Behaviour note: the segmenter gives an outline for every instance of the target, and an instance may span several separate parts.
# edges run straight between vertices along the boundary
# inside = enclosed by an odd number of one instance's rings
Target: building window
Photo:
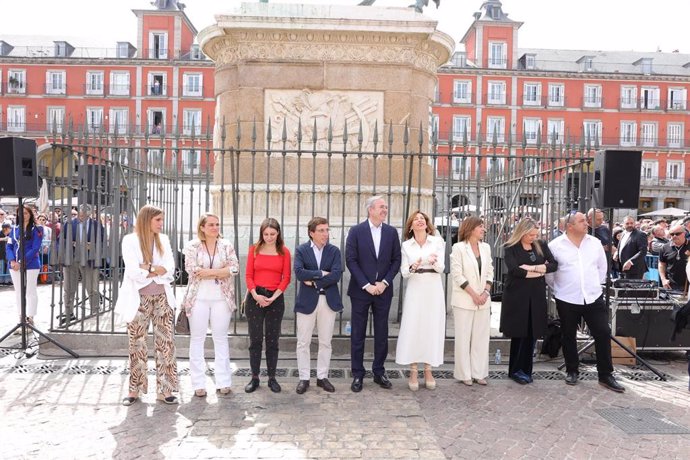
[[[495,138],[496,142],[501,143],[505,141],[505,117],[487,117],[486,141],[489,143],[493,143]]]
[[[110,86],[109,93],[110,95],[129,96],[130,92],[130,77],[129,72],[110,72]]]
[[[48,71],[46,74],[46,94],[58,95],[62,95],[66,94],[66,80],[64,71]]]
[[[12,132],[24,132],[26,129],[26,118],[25,107],[8,106],[7,111],[7,131]]]
[[[601,86],[597,85],[585,85],[584,90],[584,106],[590,108],[600,108],[602,104],[602,91]]]
[[[633,86],[621,86],[621,103],[620,107],[623,109],[637,109],[637,87]]]
[[[597,142],[600,146],[602,143],[602,121],[583,121],[583,130],[584,140],[585,144],[589,147],[594,146]]]
[[[507,64],[506,43],[502,43],[491,42],[489,45],[489,64],[488,62],[490,68],[507,68]]]
[[[536,68],[536,57],[533,55],[529,55],[529,54],[525,56],[525,68],[529,70],[532,70]]]
[[[164,158],[162,150],[158,149],[149,149],[147,152],[147,162],[150,169],[158,170],[162,170],[164,166]]]
[[[86,94],[89,95],[99,95],[99,96],[104,94],[104,73],[99,71],[88,71],[86,74]]]
[[[506,100],[505,87],[505,82],[491,82],[491,80],[488,84],[488,97],[487,104],[499,104],[504,105]]]
[[[471,103],[471,86],[472,82],[467,80],[454,80],[454,84],[453,101],[455,103],[466,104]]]
[[[168,43],[167,37],[167,33],[161,32],[151,32],[149,35],[149,52],[148,59],[167,59],[168,55],[167,43]]]
[[[466,53],[464,52],[455,52],[452,57],[451,61],[454,66],[459,67],[466,67]]]
[[[650,110],[656,110],[660,108],[660,91],[658,87],[643,87],[641,90],[640,104],[640,108]]]
[[[536,144],[538,139],[540,135],[541,127],[541,121],[542,120],[538,119],[527,118],[523,120],[523,135],[525,140],[527,144]]]
[[[464,140],[471,141],[471,118],[467,116],[453,116],[453,140],[456,142],[464,142]]]
[[[641,125],[641,145],[647,147],[656,146],[658,137],[657,130],[657,124],[649,122],[642,122]]]
[[[525,83],[524,86],[523,101],[523,105],[528,105],[533,106],[540,105],[541,99],[541,83]]]
[[[641,177],[643,184],[652,185],[656,183],[658,178],[658,162],[653,160],[644,160],[642,163],[641,173]]]
[[[637,130],[636,123],[629,121],[622,121],[620,125],[620,146],[636,146],[636,138]]]
[[[492,175],[499,176],[503,174],[504,168],[504,158],[488,157],[486,160],[487,175]]]
[[[116,57],[119,58],[129,58],[130,56],[130,44],[126,42],[118,42],[117,46]]]
[[[7,93],[12,94],[26,94],[26,70],[9,70],[8,72]]]
[[[554,142],[558,144],[563,142],[564,138],[564,120],[547,120],[547,127],[546,138],[548,143],[550,144]]]
[[[200,97],[203,95],[203,88],[202,84],[203,78],[202,74],[194,73],[195,74],[188,73],[183,74],[183,96]]]
[[[683,147],[683,123],[669,123],[667,126],[667,139],[668,147]]]
[[[111,108],[109,112],[109,129],[110,133],[115,133],[116,129],[118,134],[128,134],[128,127],[129,123],[128,110],[127,108]]]
[[[565,96],[564,89],[564,85],[560,84],[549,84],[549,106],[558,107],[562,107],[564,104]]]
[[[65,107],[48,107],[46,115],[46,128],[48,132],[53,133],[62,133],[65,115]]]
[[[188,136],[193,134],[197,136],[201,135],[201,121],[202,113],[201,109],[185,109],[183,112],[183,134]]]
[[[165,114],[163,110],[157,109],[150,109],[148,113],[149,127],[148,125],[149,133],[159,135],[164,133]]]
[[[103,116],[103,108],[99,107],[95,108],[86,108],[86,114],[88,127],[88,131],[94,133],[100,132],[102,128]]]
[[[470,178],[471,170],[471,163],[466,157],[462,156],[454,156],[452,162],[452,168],[453,178],[457,180]]]
[[[682,185],[684,180],[684,167],[685,165],[683,161],[677,161],[668,161],[667,164],[666,185]]]
[[[167,89],[166,85],[167,79],[167,75],[164,73],[148,73],[148,96],[167,96]]]
[[[198,150],[182,150],[182,158],[183,166],[182,164],[183,174],[199,174],[201,171],[200,163],[201,157],[201,152]]]
[[[686,110],[687,92],[686,88],[669,88],[668,93],[668,110]]]

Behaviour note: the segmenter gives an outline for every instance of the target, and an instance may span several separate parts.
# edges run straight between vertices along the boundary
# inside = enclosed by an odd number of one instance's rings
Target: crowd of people
[[[611,255],[612,271],[624,278],[641,279],[647,271],[647,254],[658,256],[660,281],[665,288],[683,290],[687,283],[688,233],[690,218],[675,222],[638,220],[628,215],[610,234],[602,212],[593,208],[587,213],[573,211],[559,220],[547,245],[542,224],[528,217],[520,218],[508,233],[504,247],[505,274],[499,330],[511,340],[508,375],[521,386],[533,383],[533,354],[536,342],[547,330],[547,285],[553,293],[561,323],[567,385],[577,385],[579,368],[575,333],[583,320],[594,337],[600,385],[617,392],[626,391],[613,376],[608,315],[601,288],[609,272],[608,251]],[[446,260],[445,245],[428,214],[419,209],[410,214],[404,226],[402,243],[396,228],[387,224],[388,208],[385,198],[375,195],[364,203],[367,219],[347,231],[344,264],[351,275],[347,291],[351,306],[351,392],[362,392],[366,373],[364,354],[369,317],[373,318],[373,382],[386,390],[393,386],[386,374],[389,315],[397,273],[406,281],[401,322],[395,354],[396,363],[409,367],[408,389],[417,392],[421,385],[432,391],[436,386],[432,371],[444,362],[446,302],[442,281]],[[281,325],[286,306],[284,295],[294,276],[297,288],[295,311],[299,380],[294,391],[303,395],[310,387],[312,334],[317,331],[316,386],[327,392],[336,391],[329,379],[331,344],[337,315],[344,307],[338,286],[343,274],[343,255],[338,247],[329,243],[329,221],[315,216],[305,227],[309,240],[296,248],[294,257],[285,245],[280,224],[273,217],[262,221],[257,241],[249,247],[244,269],[247,290],[242,302],[248,323],[251,376],[243,391],[250,393],[260,388],[262,351],[265,345],[266,385],[274,393],[283,390],[277,379]],[[121,245],[124,268],[115,312],[126,325],[129,339],[129,393],[121,402],[129,407],[147,392],[147,330],[153,324],[156,365],[156,396],[166,404],[177,404],[178,379],[173,325],[176,302],[171,285],[174,280],[175,262],[169,238],[164,233],[164,215],[161,209],[148,204],[139,210],[133,231],[124,237]],[[223,396],[233,391],[228,332],[236,306],[234,278],[241,270],[234,246],[220,234],[220,217],[207,212],[199,217],[196,235],[183,249],[188,284],[181,297],[181,309],[188,318],[190,375],[195,397],[208,395],[204,343],[209,327],[214,344],[215,391]],[[463,217],[450,256],[450,305],[454,320],[455,336],[453,377],[465,385],[488,385],[491,293],[494,272],[492,248],[484,241],[486,229],[482,217]],[[69,259],[87,259],[64,267],[66,316],[71,319],[76,280],[81,278],[89,295],[91,312],[98,311],[98,266],[106,230],[87,207],[74,209],[69,219],[38,214],[25,205],[21,225],[4,225],[0,244],[12,280],[17,287],[20,263],[27,266],[27,322],[36,314],[36,282],[46,249],[61,234],[73,243]],[[75,251],[82,243],[88,252]]]

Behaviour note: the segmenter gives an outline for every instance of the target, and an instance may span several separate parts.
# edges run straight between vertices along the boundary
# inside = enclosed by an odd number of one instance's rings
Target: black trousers
[[[372,365],[372,371],[375,376],[385,375],[385,363],[388,353],[388,319],[391,301],[390,299],[383,300],[378,296],[371,296],[370,301],[351,297],[351,369],[353,377],[363,378],[365,374],[364,359],[365,342],[369,311],[372,311],[374,331],[374,359]]]
[[[278,359],[281,325],[285,307],[284,300],[282,293],[272,304],[264,308],[259,306],[251,295],[248,296],[245,306],[245,313],[247,317],[250,342],[249,350],[252,375],[258,377],[260,373],[260,368],[262,349],[262,344],[265,333],[266,351],[266,362],[268,377],[275,377]],[[269,297],[273,295],[273,291],[257,286],[256,290],[257,294]]]
[[[583,318],[594,339],[599,378],[601,379],[612,374],[613,370],[611,355],[611,333],[608,321],[609,317],[603,295],[590,304],[573,304],[556,299],[558,313],[561,320],[562,344],[566,367],[566,372],[578,372],[579,366],[579,359],[577,351],[576,335],[578,325]]]
[[[533,336],[531,312],[531,307],[528,316],[528,329],[526,337],[517,337],[511,338],[511,342],[509,362],[509,376],[511,377],[518,371],[523,371],[526,375],[531,376],[533,371],[533,354],[536,341]]]

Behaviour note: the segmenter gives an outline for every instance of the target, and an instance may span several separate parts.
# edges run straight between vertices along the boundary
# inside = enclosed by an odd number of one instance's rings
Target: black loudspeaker
[[[0,157],[2,160],[2,167],[0,167],[0,196],[9,196],[26,198],[29,197],[38,197],[38,178],[36,164],[36,141],[27,139],[14,137],[0,138]]]
[[[637,209],[639,205],[639,199],[642,155],[642,151],[620,150],[605,150],[596,152],[594,160],[593,203],[596,208],[612,208]]]

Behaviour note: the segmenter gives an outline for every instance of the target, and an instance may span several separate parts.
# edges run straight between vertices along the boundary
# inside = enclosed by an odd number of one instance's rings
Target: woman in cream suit
[[[452,289],[451,304],[453,308],[455,328],[455,360],[454,377],[467,385],[472,385],[473,381],[481,385],[487,385],[490,330],[490,290],[493,280],[494,271],[490,246],[482,241],[485,231],[483,222],[479,217],[471,216],[464,219],[460,227],[458,235],[459,242],[453,245],[450,261],[452,280]]]

